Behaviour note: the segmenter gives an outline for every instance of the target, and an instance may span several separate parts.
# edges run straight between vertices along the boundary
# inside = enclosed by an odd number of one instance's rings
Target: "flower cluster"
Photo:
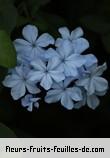
[[[22,35],[24,39],[17,39],[13,42],[17,53],[17,64],[14,69],[10,69],[8,74],[3,81],[3,85],[7,87],[11,88],[11,95],[15,101],[21,98],[21,102],[22,106],[27,108],[28,111],[32,111],[34,106],[38,109],[39,105],[38,101],[41,99],[36,95],[41,92],[40,87],[44,88],[47,92],[45,99],[45,103],[50,103],[61,102],[61,105],[70,110],[71,109],[75,108],[77,109],[87,104],[90,108],[95,109],[99,104],[99,100],[97,96],[103,96],[106,92],[108,88],[108,84],[107,80],[102,77],[100,77],[107,67],[105,62],[102,66],[98,66],[98,61],[96,57],[92,54],[84,55],[84,51],[89,48],[89,43],[86,39],[82,37],[84,33],[83,32],[82,28],[79,27],[71,32],[69,30],[67,27],[62,27],[58,30],[61,35],[61,37],[55,40],[52,36],[47,33],[44,33],[38,37],[38,28],[32,25],[28,25],[23,28]]]

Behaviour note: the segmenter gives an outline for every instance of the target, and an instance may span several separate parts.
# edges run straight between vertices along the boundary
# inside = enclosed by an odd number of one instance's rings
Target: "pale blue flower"
[[[100,102],[99,98],[97,97],[100,96],[104,96],[106,94],[107,90],[106,90],[102,92],[95,92],[94,94],[90,95],[87,94],[87,91],[82,88],[81,87],[83,97],[81,98],[84,98],[80,101],[76,103],[75,102],[74,108],[77,109],[78,109],[86,105],[90,108],[94,110],[95,109],[99,106]]]
[[[12,72],[12,73],[5,77],[4,82],[3,80],[3,85],[7,87],[11,88],[11,94],[14,100],[18,100],[20,98],[25,95],[26,91],[26,89],[27,89],[29,93],[35,94],[40,92],[40,91],[37,87],[35,83],[30,81],[28,78],[28,72],[30,71],[27,67],[19,66],[20,67],[16,67]]]
[[[78,86],[82,86],[80,87],[82,91],[83,97],[82,101],[76,103],[74,107],[74,108],[78,109],[83,106],[87,104],[88,107],[92,109],[94,109],[98,107],[100,103],[100,101],[98,97],[98,96],[102,96],[106,94],[108,88],[108,84],[107,80],[103,79],[105,78],[100,77],[106,69],[107,67],[105,62],[102,66],[97,66],[97,63],[95,63],[92,65],[91,66],[87,65],[87,70],[84,70],[86,71],[81,73],[85,74],[85,76],[76,82],[77,87]]]
[[[68,41],[68,40],[64,40],[66,41],[63,41],[61,46],[58,48],[57,49],[55,52],[55,53],[53,52],[54,55],[56,52],[55,58],[54,56],[54,60],[58,60],[56,61],[60,63],[59,69],[63,69],[66,77],[70,77],[71,76],[76,77],[78,74],[78,68],[79,68],[84,65],[86,61],[85,56],[78,54],[74,53],[71,42]]]
[[[107,80],[102,77],[100,77],[106,69],[107,67],[105,62],[102,66],[97,66],[97,64],[95,64],[92,66],[88,68],[88,73],[85,77],[81,79],[76,82],[77,85],[80,86],[84,87],[87,92],[88,95],[91,95],[95,93],[95,92],[99,92],[100,93],[106,91],[108,88],[108,84]]]
[[[49,59],[48,64],[45,62],[39,59],[40,60],[38,60],[31,62],[31,65],[34,69],[30,71],[28,78],[29,76],[29,78],[32,82],[35,81],[40,82],[40,84],[43,88],[47,90],[50,89],[54,81],[59,82],[65,79],[64,73],[63,73],[61,69],[58,69],[58,64],[60,64],[56,61],[58,60],[50,60]]]
[[[59,38],[57,39],[55,44],[57,48],[58,47],[59,47],[61,46],[63,41],[65,40],[69,40],[72,44],[74,53],[76,53],[80,54],[85,51],[85,50],[89,48],[89,42],[85,39],[81,37],[84,34],[82,28],[79,27],[74,30],[70,33],[69,29],[66,27],[63,27],[59,28],[59,33],[61,34],[61,38]]]
[[[59,83],[55,83],[52,85],[52,89],[48,91],[46,96],[45,98],[45,102],[50,103],[54,103],[60,101],[62,106],[63,106],[67,109],[70,110],[74,108],[74,103],[75,105],[74,101],[78,101],[82,100],[82,94],[80,88],[76,87],[76,86],[68,88],[68,86],[73,80],[72,78],[68,78],[64,80],[64,83],[63,81]]]
[[[18,55],[18,59],[19,63],[21,60],[21,62],[27,60],[25,61],[29,61],[33,59],[34,59],[39,56],[39,54],[44,52],[44,51],[43,47],[44,48],[50,45],[50,44],[54,44],[54,38],[50,35],[47,33],[43,33],[39,38],[38,35],[38,28],[36,26],[32,25],[28,25],[23,28],[22,34],[24,38],[25,39],[17,39],[14,41],[14,45],[16,49]]]
[[[40,98],[33,97],[33,95],[29,94],[28,94],[23,98],[21,99],[21,103],[23,107],[26,107],[28,111],[32,112],[33,108],[34,107],[39,108],[39,104],[38,101]]]

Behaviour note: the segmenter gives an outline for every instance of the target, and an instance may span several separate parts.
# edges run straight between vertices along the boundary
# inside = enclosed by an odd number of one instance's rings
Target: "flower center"
[[[36,46],[35,42],[34,44],[33,42],[32,47],[35,48]]]
[[[45,74],[48,74],[49,71],[47,70],[45,70]]]
[[[68,89],[65,87],[63,87],[63,91],[66,91]]]
[[[23,76],[22,79],[24,82],[27,80],[26,76]]]
[[[62,58],[61,60],[64,64],[66,60],[65,59],[65,58]]]

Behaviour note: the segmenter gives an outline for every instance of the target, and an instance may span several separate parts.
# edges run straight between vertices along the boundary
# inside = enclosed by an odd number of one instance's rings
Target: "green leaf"
[[[11,33],[11,32],[14,28],[16,26],[17,20],[18,15],[17,10],[13,5],[9,4],[8,5],[4,5],[0,6],[0,29],[4,29],[5,30],[9,33]]]
[[[89,15],[87,16],[86,16],[80,19],[80,20],[82,24],[82,25],[86,27],[92,31],[93,31],[102,35],[110,31],[110,24],[104,17],[100,16],[93,15]]]
[[[12,43],[9,36],[8,35],[5,31],[1,30],[0,31],[0,65],[4,67],[9,68],[14,67],[16,64],[16,52]]]
[[[104,45],[107,52],[110,53],[110,33],[108,34],[107,34],[104,36],[102,36],[102,41]]]
[[[0,138],[15,138],[16,136],[13,131],[6,126],[4,124],[0,123]]]

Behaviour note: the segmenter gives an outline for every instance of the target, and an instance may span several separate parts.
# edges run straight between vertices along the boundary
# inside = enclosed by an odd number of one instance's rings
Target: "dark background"
[[[6,88],[3,88],[0,94],[0,120],[15,133],[17,137],[110,137],[110,91],[104,96],[100,98],[100,106],[96,110],[92,110],[85,106],[78,110],[73,110],[69,111],[63,108],[59,103],[55,104],[46,104],[43,100],[40,103],[40,107],[37,111],[36,109],[31,113],[27,111],[20,105],[20,101],[13,101],[10,94],[10,90]],[[72,30],[79,26],[83,28],[85,33],[85,37],[89,40],[90,44],[90,48],[85,52],[95,54],[99,61],[99,65],[106,61],[108,66],[108,70],[104,73],[104,77],[110,82],[110,21],[110,4],[109,0],[68,0],[62,1],[64,0],[60,0],[52,1],[52,0],[47,3],[39,8],[38,15],[36,11],[35,16],[31,15],[31,23],[35,23],[36,18],[36,26],[38,25],[42,32],[47,31],[53,35],[57,36],[56,29],[61,26],[68,26],[70,30]],[[12,40],[21,36],[21,31],[25,23],[30,23],[27,21],[21,24],[14,28],[11,34]],[[17,7],[21,1],[15,1],[14,5]],[[31,7],[27,7],[28,9],[28,13],[31,14],[31,9],[30,9],[33,5]],[[23,11],[22,16],[26,19],[25,13]],[[25,1],[25,5],[27,5],[27,1]],[[42,99],[44,94],[41,95]],[[44,17],[44,12],[46,14]]]

